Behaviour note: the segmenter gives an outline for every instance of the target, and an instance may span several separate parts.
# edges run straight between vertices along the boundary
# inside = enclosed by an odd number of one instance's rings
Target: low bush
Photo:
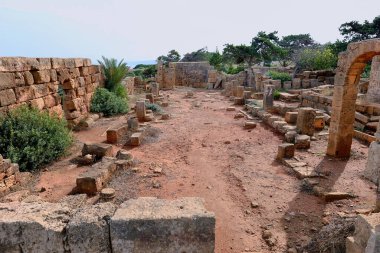
[[[91,104],[91,111],[97,113],[102,113],[106,116],[110,116],[120,114],[127,113],[129,110],[128,102],[127,97],[123,97],[123,96],[119,94],[126,94],[121,91],[116,92],[112,92],[104,88],[97,88],[92,99]],[[121,88],[125,90],[123,86]]]
[[[275,71],[271,70],[272,71],[269,71],[265,74],[268,76],[272,79],[275,80],[281,80],[282,85],[285,81],[291,81],[292,79],[289,73]]]
[[[72,137],[71,133],[67,127],[66,121],[55,116],[51,116],[46,112],[41,112],[35,109],[23,106],[12,111],[7,115],[0,119],[0,153],[5,157],[11,159],[12,162],[19,164],[21,171],[31,171],[51,162],[63,155],[72,142]]]
[[[279,100],[280,98],[280,90],[275,89],[277,90],[274,91],[274,95],[272,96],[274,96],[274,100]]]
[[[154,104],[150,103],[146,103],[145,107],[147,108],[145,109],[152,110],[154,112],[161,112],[162,110],[162,109],[159,105],[152,103]]]

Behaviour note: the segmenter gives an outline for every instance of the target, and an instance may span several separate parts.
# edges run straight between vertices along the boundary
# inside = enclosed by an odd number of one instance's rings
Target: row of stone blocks
[[[107,253],[111,252],[116,253],[163,253],[193,252],[204,253],[213,253],[215,241],[215,215],[205,209],[203,200],[198,198],[184,198],[173,200],[162,200],[154,198],[139,198],[126,201],[118,207],[110,203],[102,203],[91,206],[83,206],[79,208],[75,208],[65,203],[56,203],[36,202],[32,203],[14,202],[0,204],[0,248],[2,253],[19,253],[23,252],[38,253],[64,252],[79,253],[88,252]]]

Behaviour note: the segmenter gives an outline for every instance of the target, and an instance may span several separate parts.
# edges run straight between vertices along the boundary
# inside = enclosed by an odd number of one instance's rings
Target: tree
[[[210,65],[214,66],[217,70],[220,70],[222,66],[223,62],[223,58],[222,54],[220,54],[218,49],[215,49],[217,50],[213,53],[210,53],[209,61]]]
[[[179,53],[175,50],[170,50],[166,56],[163,55],[158,57],[157,60],[163,62],[163,64],[168,65],[170,61],[171,62],[177,62],[179,61],[181,57]]]
[[[181,62],[194,62],[207,61],[209,56],[209,52],[207,50],[207,46],[196,51],[189,53],[185,54],[183,58],[182,57]]]
[[[259,32],[256,37],[253,38],[250,45],[243,45],[245,44],[238,45],[226,44],[223,53],[224,58],[231,60],[235,63],[238,64],[246,63],[250,68],[250,66],[264,62],[264,65],[268,65],[273,60],[281,53],[281,49],[278,45],[278,37],[276,36],[277,32],[267,33],[263,32]]]
[[[296,35],[291,35],[283,36],[281,40],[278,43],[281,48],[278,55],[278,61],[279,59],[281,65],[285,67],[289,65],[289,64],[292,60],[294,55],[297,51],[302,49],[305,48],[312,47],[318,45],[311,37],[310,34],[300,34]]]
[[[354,42],[369,39],[376,38],[380,38],[380,16],[376,16],[372,22],[367,21],[366,19],[362,24],[357,21],[346,22],[340,26],[339,30],[342,36],[344,36],[344,41],[347,42]]]

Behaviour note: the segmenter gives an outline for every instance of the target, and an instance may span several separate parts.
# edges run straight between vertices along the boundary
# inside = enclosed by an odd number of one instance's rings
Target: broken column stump
[[[316,115],[316,113],[314,109],[309,107],[304,107],[306,108],[300,108],[298,112],[297,125],[297,129],[298,133],[304,135],[313,136],[314,134],[314,122]]]
[[[280,161],[285,158],[285,159],[294,158],[295,148],[294,144],[286,143],[283,144],[279,145],[278,147],[277,160],[281,160]]]
[[[265,85],[264,87],[263,102],[263,106],[265,111],[269,111],[273,108],[274,102],[274,96],[275,86],[273,85]]]
[[[136,104],[135,109],[137,118],[139,121],[143,121],[145,120],[146,112],[145,101],[137,101]]]
[[[159,83],[155,82],[152,82],[150,83],[151,91],[153,95],[154,96],[158,97],[159,95]]]
[[[215,244],[215,215],[205,209],[203,200],[199,198],[184,198],[172,200],[164,200],[146,197],[147,198],[131,199],[123,203],[110,220],[110,235],[113,253],[117,253],[132,252],[136,253],[159,252],[200,252],[209,253],[214,252]]]

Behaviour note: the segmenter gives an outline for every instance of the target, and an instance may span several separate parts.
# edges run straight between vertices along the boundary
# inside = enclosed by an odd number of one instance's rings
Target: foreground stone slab
[[[58,253],[65,252],[64,247],[64,235],[65,227],[72,214],[71,209],[60,203],[27,203],[13,202],[11,203],[0,204],[0,252],[9,252],[13,253],[26,252],[51,253],[51,252]]]
[[[126,125],[122,126],[120,126],[112,128],[107,130],[107,142],[110,143],[118,143],[121,139],[126,133],[128,129],[128,126]]]
[[[215,241],[215,217],[213,213],[209,212],[205,209],[203,200],[199,198],[185,198],[174,200],[164,200],[153,198],[140,198],[129,200],[123,203],[113,216],[110,222],[110,228],[112,247],[113,253],[173,253],[184,252],[213,253]]]
[[[136,132],[138,133],[133,133],[130,140],[132,146],[139,146],[141,143],[142,137],[142,133],[140,132]]]
[[[77,210],[68,224],[66,229],[68,245],[71,253],[93,252],[106,253],[111,252],[109,229],[109,220],[115,212],[116,208],[113,204],[107,203],[102,203],[95,205],[81,208]]]

